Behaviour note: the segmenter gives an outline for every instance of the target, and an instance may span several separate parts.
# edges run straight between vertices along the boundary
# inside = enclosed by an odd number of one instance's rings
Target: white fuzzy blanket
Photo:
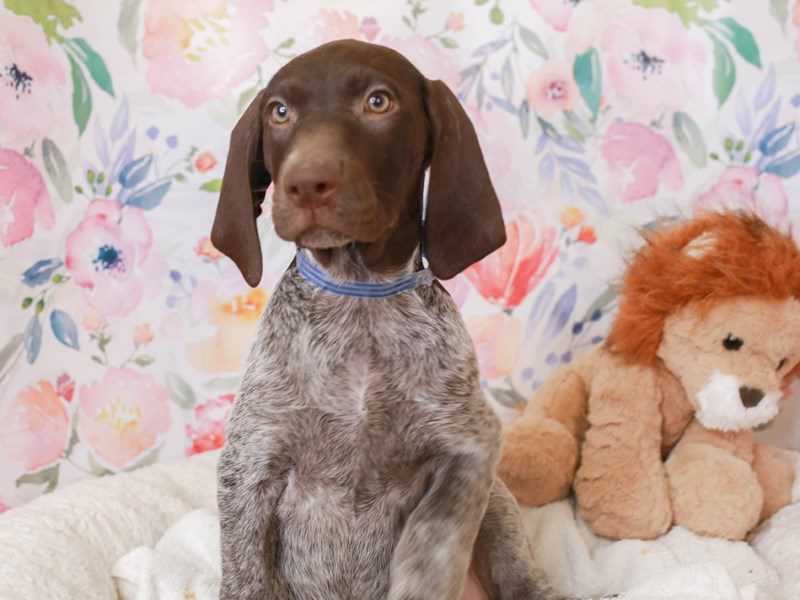
[[[218,523],[214,503],[214,472],[216,452],[178,463],[156,465],[131,474],[81,482],[0,516],[0,598],[118,598],[125,600],[197,600],[216,599],[220,572],[219,562]],[[570,500],[523,511],[524,523],[538,561],[556,588],[570,596],[583,598],[617,594],[624,600],[693,599],[787,600],[800,598],[800,503],[784,508],[752,535],[751,544],[698,537],[679,527],[651,543],[634,540],[612,542],[595,537],[575,515]],[[800,499],[800,483],[795,488],[795,500]]]

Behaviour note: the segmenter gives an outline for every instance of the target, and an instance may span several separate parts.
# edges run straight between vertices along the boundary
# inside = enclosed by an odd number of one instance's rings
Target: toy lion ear
[[[717,240],[717,236],[712,232],[706,231],[688,242],[683,249],[683,253],[695,259],[703,258],[714,250]]]

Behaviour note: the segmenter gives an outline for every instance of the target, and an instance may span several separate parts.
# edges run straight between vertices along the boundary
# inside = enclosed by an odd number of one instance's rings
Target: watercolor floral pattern
[[[800,215],[800,109],[800,2],[771,2],[771,11],[742,0],[553,0],[387,1],[127,0],[102,11],[84,0],[2,0],[0,11],[0,269],[7,284],[0,294],[0,511],[82,477],[101,476],[221,447],[238,382],[237,373],[271,289],[293,253],[261,219],[267,270],[261,286],[252,290],[208,239],[232,123],[272,74],[296,54],[333,39],[352,38],[386,45],[401,51],[429,77],[441,79],[455,91],[475,125],[506,216],[508,244],[445,285],[464,315],[477,355],[487,395],[504,418],[512,418],[552,371],[603,340],[617,303],[613,284],[624,264],[624,252],[638,242],[633,230],[708,209],[750,209],[778,227],[790,227]],[[798,447],[800,438],[777,440]]]

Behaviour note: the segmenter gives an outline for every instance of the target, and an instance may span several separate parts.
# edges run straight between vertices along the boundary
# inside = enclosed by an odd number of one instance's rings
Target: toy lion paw
[[[519,419],[506,428],[503,435],[503,450],[498,471],[505,484],[522,506],[539,506],[565,498],[569,494],[578,460],[578,446],[574,437],[561,422],[537,415],[531,418],[526,416]]]

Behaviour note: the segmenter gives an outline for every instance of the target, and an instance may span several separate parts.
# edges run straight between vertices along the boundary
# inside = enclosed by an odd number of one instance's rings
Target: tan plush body
[[[580,513],[595,533],[612,538],[654,538],[676,523],[700,534],[741,540],[756,524],[790,502],[793,473],[790,464],[776,448],[754,443],[751,429],[776,417],[782,387],[794,373],[800,356],[800,254],[792,241],[754,218],[729,214],[699,219],[651,237],[648,244],[633,261],[622,287],[622,304],[608,341],[548,379],[520,418],[506,428],[499,474],[522,505],[535,506],[562,499],[574,488]]]

